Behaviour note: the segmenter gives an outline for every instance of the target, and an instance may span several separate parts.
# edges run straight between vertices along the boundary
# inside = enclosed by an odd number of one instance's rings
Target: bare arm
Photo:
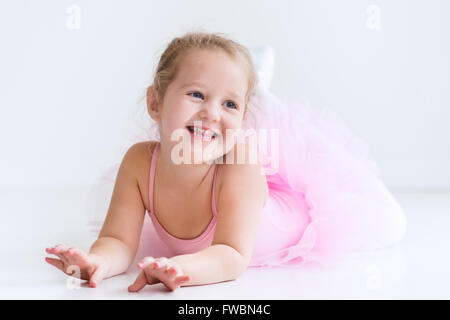
[[[89,254],[91,255],[93,254],[102,257],[107,263],[109,267],[107,272],[104,278],[109,278],[116,275],[120,274],[126,271],[129,267],[134,258],[133,254],[128,246],[122,241],[116,238],[110,237],[99,237],[93,244],[90,249]]]
[[[177,264],[182,270],[184,274],[189,275],[190,279],[189,281],[183,284],[183,286],[187,286],[207,284],[216,283],[225,281],[234,280],[240,276],[245,270],[247,265],[240,253],[230,246],[222,244],[216,244],[195,253],[175,256],[169,259],[169,263]]]
[[[98,238],[91,247],[89,253],[97,255],[103,258],[108,262],[109,268],[106,278],[123,273],[129,268],[136,254],[142,229],[143,222],[145,215],[145,207],[141,198],[138,184],[136,168],[139,166],[139,161],[143,161],[145,149],[149,145],[141,142],[132,146],[126,153],[120,166],[107,215],[104,223]]]

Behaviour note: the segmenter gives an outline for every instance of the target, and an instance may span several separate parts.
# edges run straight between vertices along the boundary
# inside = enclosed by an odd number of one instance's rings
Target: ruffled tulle
[[[260,158],[268,172],[266,176],[271,200],[279,202],[277,208],[264,208],[271,213],[272,225],[282,224],[284,219],[291,219],[292,223],[296,222],[292,216],[292,211],[298,212],[297,220],[305,220],[306,224],[303,230],[295,229],[285,232],[285,236],[294,239],[293,234],[297,232],[297,240],[285,247],[272,252],[267,252],[260,246],[267,246],[267,238],[275,243],[281,235],[265,230],[268,234],[260,233],[250,266],[295,266],[312,260],[326,265],[346,253],[387,247],[401,240],[406,233],[406,219],[403,211],[381,180],[379,168],[369,153],[367,144],[351,132],[338,115],[330,109],[314,109],[306,101],[281,99],[267,91],[261,89],[257,94],[254,101],[262,110],[257,129],[279,129],[279,149],[267,139],[268,145],[267,149],[259,148]],[[273,174],[275,165],[272,155],[279,151],[277,172]],[[280,194],[284,195],[282,209],[279,198]],[[292,208],[288,209],[290,201]],[[270,204],[274,207],[278,204]]]

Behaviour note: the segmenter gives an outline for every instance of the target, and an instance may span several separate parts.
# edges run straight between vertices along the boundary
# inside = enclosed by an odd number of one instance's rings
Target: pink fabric
[[[157,144],[153,153],[151,163],[149,181],[149,198],[150,216],[155,229],[162,241],[170,248],[171,248],[176,255],[195,252],[209,246],[213,240],[217,217],[217,213],[214,194],[217,169],[215,169],[211,195],[213,216],[209,224],[202,234],[192,239],[184,239],[178,238],[168,233],[160,223],[154,213],[153,197],[154,193],[154,179],[157,162],[158,154],[160,147],[160,143]]]
[[[384,248],[393,245],[402,239],[406,232],[406,217],[402,209],[381,180],[379,167],[371,157],[366,142],[354,135],[335,112],[329,109],[314,109],[305,101],[282,100],[268,91],[260,90],[256,96],[255,102],[262,111],[259,121],[259,129],[279,129],[279,170],[274,174],[266,175],[270,193],[269,201],[263,210],[259,234],[255,246],[250,266],[295,266],[308,262],[329,263],[347,253]],[[259,150],[261,159],[266,160],[265,168],[270,168],[271,162],[272,147],[268,138],[269,151]]]
[[[326,264],[343,254],[356,251],[377,249],[393,245],[404,237],[406,230],[406,218],[402,209],[381,180],[378,166],[370,157],[366,143],[351,133],[337,114],[328,109],[313,109],[306,102],[294,101],[282,101],[269,92],[260,90],[255,98],[255,102],[262,110],[257,129],[279,129],[279,167],[276,173],[266,175],[269,191],[269,196],[262,212],[258,234],[249,267],[275,266],[295,267],[306,262],[317,262]],[[151,218],[160,237],[176,254],[191,253],[207,247],[211,244],[214,234],[217,215],[214,198],[214,191],[212,191],[213,218],[204,233],[195,239],[185,240],[176,238],[166,232],[151,211]],[[258,150],[266,168],[270,168],[271,153],[276,151],[270,144],[268,150]],[[150,206],[153,211],[153,183],[157,149],[153,157],[150,173]],[[214,190],[215,172],[212,190]]]

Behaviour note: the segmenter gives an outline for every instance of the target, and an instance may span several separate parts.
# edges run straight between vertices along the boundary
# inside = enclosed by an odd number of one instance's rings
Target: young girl
[[[128,149],[119,168],[109,209],[98,238],[87,253],[80,249],[61,245],[46,249],[47,253],[57,255],[59,259],[46,257],[46,261],[66,273],[69,267],[75,265],[80,269],[80,278],[87,280],[95,288],[102,280],[124,272],[129,268],[136,255],[146,210],[158,235],[174,253],[169,257],[145,257],[137,266],[142,270],[128,291],[139,291],[146,285],[161,282],[171,290],[184,286],[214,283],[236,279],[249,267],[276,266],[297,266],[306,262],[326,263],[343,253],[386,247],[399,241],[405,235],[406,223],[402,210],[380,179],[376,163],[369,158],[366,145],[349,131],[336,115],[327,110],[315,110],[303,103],[283,101],[258,87],[257,76],[248,49],[222,35],[197,32],[187,34],[172,41],[161,56],[152,85],[147,88],[147,108],[150,116],[158,125],[160,140],[136,143]],[[244,128],[265,129],[267,145],[255,145],[239,139],[235,133]],[[255,125],[249,125],[249,114],[255,115]],[[249,161],[256,150],[257,161]]]

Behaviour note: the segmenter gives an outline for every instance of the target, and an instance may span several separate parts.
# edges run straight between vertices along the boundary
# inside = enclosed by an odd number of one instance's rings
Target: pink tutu
[[[257,129],[279,129],[279,144],[278,171],[274,172],[270,154],[278,151],[270,145],[271,139],[267,139],[269,148],[260,148],[259,153],[265,167],[272,174],[266,174],[269,190],[269,197],[262,213],[260,228],[249,267],[268,266],[294,266],[311,261],[327,264],[346,253],[383,248],[394,244],[403,238],[406,232],[406,221],[404,213],[397,202],[380,179],[379,170],[376,164],[370,157],[366,143],[351,133],[337,114],[328,109],[313,109],[306,102],[281,100],[268,91],[260,90],[256,96],[255,102],[262,110]]]

